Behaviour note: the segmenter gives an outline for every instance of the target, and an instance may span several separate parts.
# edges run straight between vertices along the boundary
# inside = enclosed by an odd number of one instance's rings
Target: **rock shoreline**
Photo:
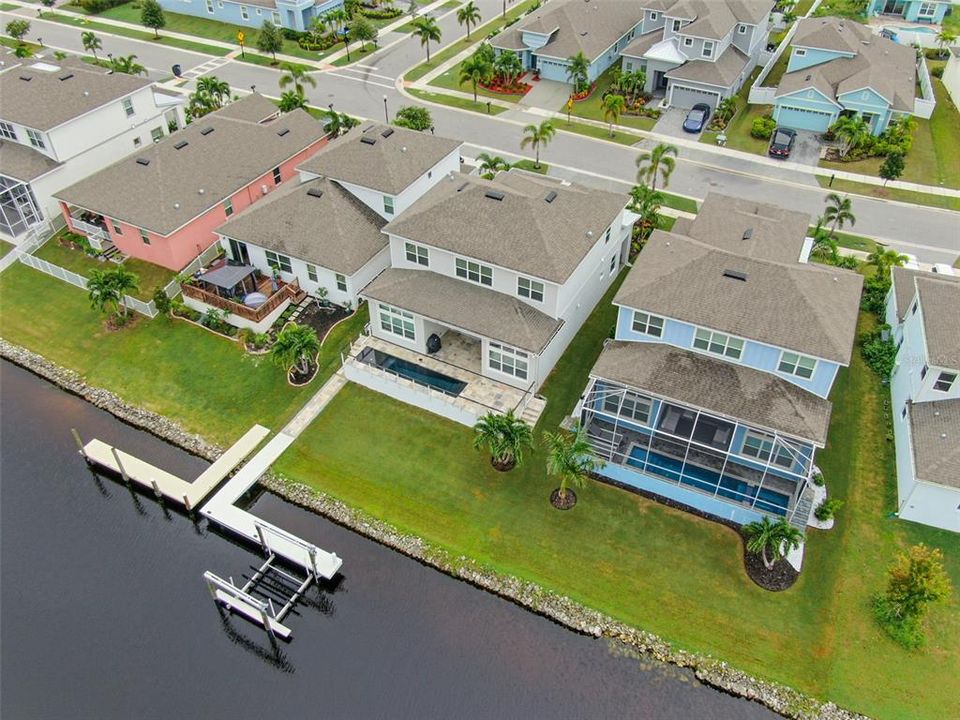
[[[270,472],[260,479],[262,485],[293,503],[322,515],[333,521],[434,568],[502,597],[580,633],[620,641],[627,650],[658,661],[691,669],[700,682],[732,695],[756,701],[785,717],[797,720],[867,720],[864,716],[821,701],[786,686],[758,679],[714,658],[677,649],[654,634],[632,627],[564,596],[548,591],[536,584],[497,573],[464,556],[455,556],[445,550],[431,546],[419,537],[403,534],[387,524],[307,486]],[[224,452],[222,448],[186,431],[178,424],[160,415],[129,404],[110,391],[90,385],[76,372],[60,366],[35,353],[0,338],[0,356],[105,410],[124,422],[149,432],[195,455],[211,461]]]

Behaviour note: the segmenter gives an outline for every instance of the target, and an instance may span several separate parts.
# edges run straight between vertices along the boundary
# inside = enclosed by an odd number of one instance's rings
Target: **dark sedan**
[[[797,134],[794,130],[787,128],[778,128],[774,130],[768,152],[770,156],[784,159],[789,158],[795,143]]]
[[[711,108],[708,104],[702,103],[698,103],[692,107],[682,125],[684,131],[692,133],[700,133],[704,128],[710,116]]]

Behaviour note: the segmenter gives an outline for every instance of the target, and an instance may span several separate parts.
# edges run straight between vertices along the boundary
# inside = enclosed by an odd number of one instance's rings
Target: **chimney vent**
[[[727,269],[723,271],[723,276],[728,278],[733,279],[744,282],[747,280],[747,274],[741,271]]]

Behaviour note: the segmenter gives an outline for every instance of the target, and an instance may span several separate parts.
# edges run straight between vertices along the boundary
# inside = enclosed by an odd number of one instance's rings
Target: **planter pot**
[[[565,497],[561,498],[560,489],[556,488],[550,495],[550,501],[554,508],[561,510],[568,510],[573,508],[577,502],[577,498],[575,493],[572,489],[567,489]]]

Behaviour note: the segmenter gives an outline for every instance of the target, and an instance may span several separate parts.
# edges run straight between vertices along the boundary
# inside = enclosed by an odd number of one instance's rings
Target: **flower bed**
[[[516,79],[512,84],[508,85],[495,81],[489,84],[478,83],[479,86],[491,92],[507,95],[517,95],[522,96],[526,94],[532,89],[532,85]]]
[[[589,98],[593,93],[596,88],[596,83],[592,83],[589,88],[578,93],[571,94],[571,99],[575,102],[580,102],[585,100]]]

